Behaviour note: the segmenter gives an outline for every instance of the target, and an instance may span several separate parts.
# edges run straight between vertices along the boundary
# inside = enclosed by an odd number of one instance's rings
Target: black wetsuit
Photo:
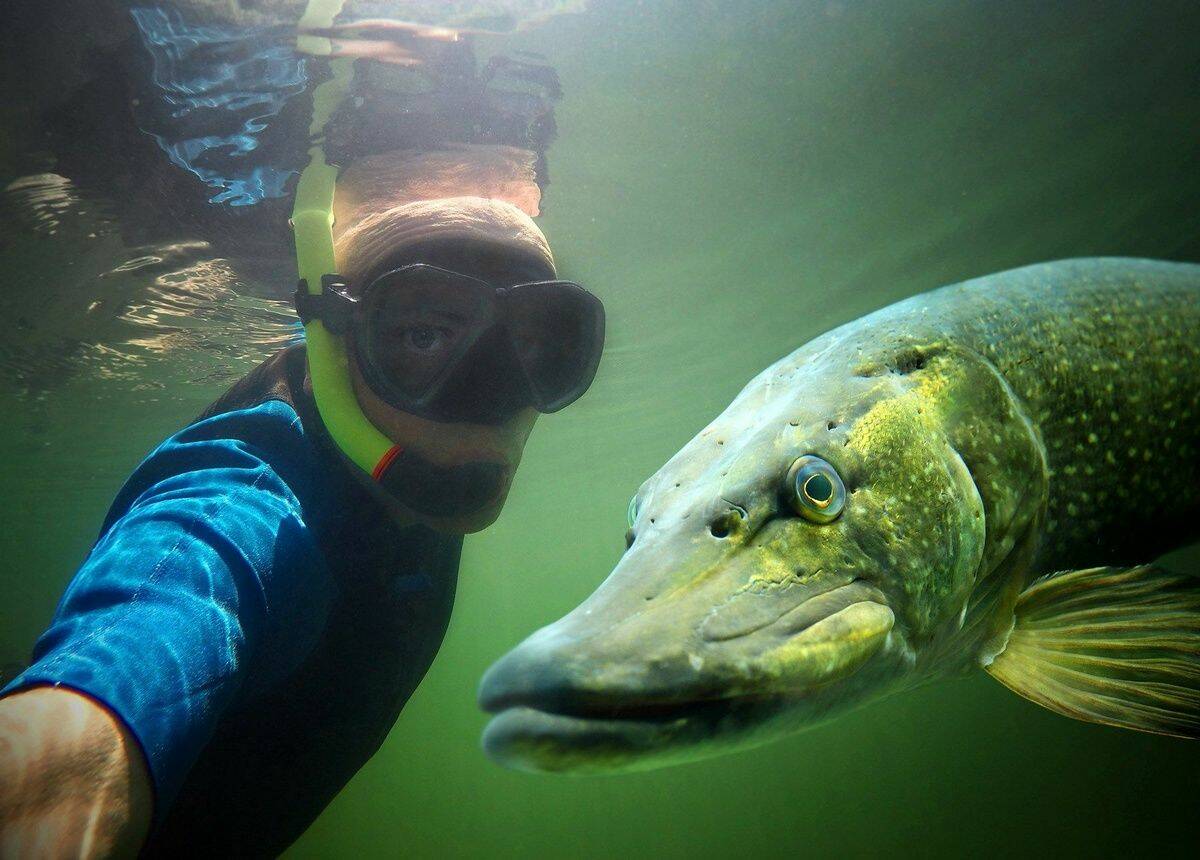
[[[139,466],[119,495],[91,554],[73,581],[35,652],[35,662],[6,692],[49,683],[74,687],[103,702],[127,724],[145,752],[156,790],[155,824],[147,850],[152,856],[275,856],[297,838],[380,745],[429,666],[444,636],[454,596],[461,539],[396,522],[381,491],[345,462],[324,431],[305,383],[305,349],[296,345],[274,356],[241,381],[191,425],[165,442]]]

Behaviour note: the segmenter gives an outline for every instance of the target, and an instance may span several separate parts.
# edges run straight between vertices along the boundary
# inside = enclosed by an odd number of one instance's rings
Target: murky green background
[[[565,274],[594,287],[609,308],[610,343],[595,387],[579,405],[539,423],[501,522],[467,542],[455,615],[441,654],[383,748],[290,853],[295,857],[1115,856],[1192,853],[1197,846],[1200,751],[1192,744],[1075,723],[1042,711],[982,676],[891,699],[761,750],[657,772],[609,778],[537,777],[501,771],[479,752],[475,684],[488,664],[524,635],[575,606],[606,575],[622,549],[625,504],[636,486],[721,409],[756,371],[818,333],[904,296],[973,275],[1065,255],[1118,254],[1200,260],[1200,9],[1195,3],[1010,2],[647,2],[606,2],[503,41],[550,55],[565,86],[543,222]],[[44,382],[0,380],[0,499],[0,659],[24,654],[91,541],[115,489],[148,448],[192,417],[225,386],[212,366],[248,366],[254,353],[226,333],[214,348],[181,319],[199,346],[105,364],[101,349],[81,369],[57,372],[53,347],[40,350]],[[63,284],[87,291],[95,273],[124,259],[115,237],[83,244],[11,223],[0,227],[0,279],[32,314],[55,314],[30,284]],[[19,364],[30,335],[7,319],[0,359]],[[88,331],[72,329],[72,343],[89,343]]]

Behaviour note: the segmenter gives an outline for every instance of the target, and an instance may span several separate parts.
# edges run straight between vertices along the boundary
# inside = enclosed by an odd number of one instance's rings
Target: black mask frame
[[[415,263],[385,272],[371,281],[359,296],[353,295],[348,281],[337,275],[323,275],[321,294],[311,295],[301,280],[294,297],[300,320],[320,319],[329,331],[348,338],[365,381],[376,395],[399,411],[445,421],[437,400],[471,362],[472,351],[484,338],[499,338],[511,351],[514,367],[521,376],[521,406],[531,406],[543,413],[556,412],[578,399],[590,386],[599,364],[604,340],[605,317],[602,302],[580,285],[566,280],[545,280],[498,287],[477,278],[424,263]],[[398,380],[384,356],[393,345],[379,320],[389,296],[416,283],[433,281],[443,290],[452,290],[465,307],[464,332],[440,360],[440,366],[426,381]],[[571,359],[567,368],[531,358],[531,339],[535,346],[557,347]],[[566,309],[557,321],[548,319],[554,307]],[[567,330],[554,330],[563,316],[569,316]]]

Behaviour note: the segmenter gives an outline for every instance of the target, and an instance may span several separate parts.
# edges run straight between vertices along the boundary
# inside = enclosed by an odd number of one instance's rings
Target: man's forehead
[[[416,243],[396,249],[364,281],[364,285],[385,272],[409,265],[420,263],[446,269],[484,281],[494,286],[504,286],[525,282],[552,279],[555,272],[543,261],[523,252],[518,248],[494,242],[486,238],[463,235],[455,237],[447,237]]]

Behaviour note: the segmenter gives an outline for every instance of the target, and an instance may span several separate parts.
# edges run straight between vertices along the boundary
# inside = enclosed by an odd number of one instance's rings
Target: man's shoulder
[[[201,499],[216,495],[230,499],[251,497],[246,493],[263,491],[297,501],[304,497],[311,482],[313,453],[294,407],[280,401],[270,401],[226,412],[195,421],[166,439],[147,455],[127,479],[109,511],[104,530],[135,507],[151,500],[183,504],[187,498]]]
[[[164,442],[160,449],[193,445],[231,443],[256,456],[283,476],[302,464],[307,466],[318,453],[313,443],[318,430],[306,384],[306,358],[303,344],[297,344],[280,351],[263,362],[229,389],[190,424]]]
[[[298,411],[292,404],[282,400],[267,400],[260,403],[223,411],[197,419],[167,439],[162,445],[183,445],[228,440],[268,451],[281,443],[294,444],[304,440],[305,430]]]
[[[228,413],[272,402],[288,404],[295,412],[304,413],[311,397],[306,385],[306,352],[304,343],[297,343],[282,349],[262,362],[233,385],[198,416],[196,423]]]
[[[286,349],[255,369],[201,415],[153,449],[129,477],[110,509],[102,533],[140,501],[164,491],[179,499],[193,491],[198,495],[221,491],[231,496],[239,488],[261,488],[303,504],[312,495],[314,476],[323,473],[316,461],[321,456],[301,416],[305,408],[289,395],[303,380],[304,350]],[[295,377],[295,365],[299,363],[299,382]]]

